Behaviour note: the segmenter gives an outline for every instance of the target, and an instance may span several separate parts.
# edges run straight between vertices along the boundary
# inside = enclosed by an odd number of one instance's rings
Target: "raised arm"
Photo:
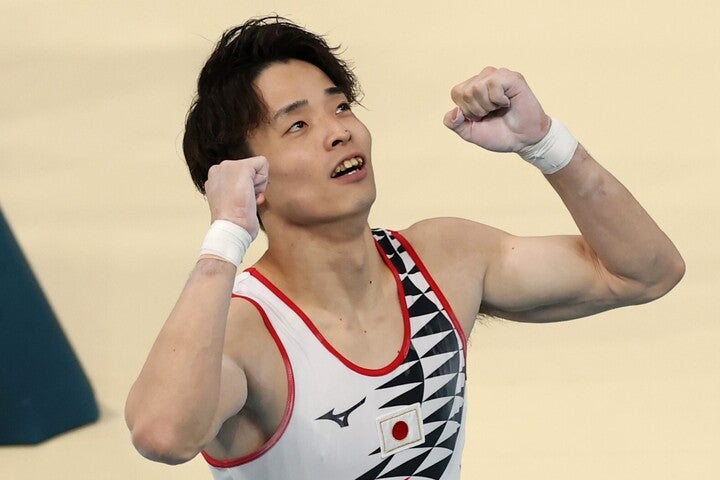
[[[232,355],[224,354],[225,335],[228,318],[258,314],[244,302],[230,309],[232,289],[239,259],[227,258],[237,255],[239,251],[224,252],[222,243],[214,242],[209,233],[200,257],[175,306],[160,332],[136,381],[132,387],[126,403],[125,416],[135,447],[145,456],[153,460],[174,464],[190,460],[214,438],[225,420],[240,411],[247,399],[247,382],[241,363]],[[267,161],[261,157],[237,161],[227,161],[211,169],[205,187],[213,222],[220,220],[244,228],[250,240],[258,234],[256,204],[262,202],[267,179]]]
[[[521,75],[504,69],[487,68],[478,75],[453,88],[452,97],[457,107],[446,114],[444,123],[465,140],[493,151],[521,153],[525,159],[539,167],[565,204],[581,232],[581,236],[567,236],[522,238],[494,231],[490,235],[488,227],[464,223],[457,225],[458,240],[470,248],[485,248],[474,265],[482,276],[482,310],[507,318],[525,321],[551,321],[580,317],[618,306],[647,302],[668,292],[684,275],[684,262],[673,244],[625,187],[589,155],[558,122],[553,125]]]

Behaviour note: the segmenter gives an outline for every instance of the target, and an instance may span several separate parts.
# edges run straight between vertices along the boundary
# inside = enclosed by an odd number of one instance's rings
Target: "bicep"
[[[581,236],[574,235],[536,237],[519,237],[486,225],[462,219],[441,218],[421,221],[404,232],[420,250],[427,265],[467,328],[471,328],[477,313],[484,313],[512,320],[532,322],[552,322],[585,316],[615,307],[639,302],[642,286],[636,282],[612,274],[603,266],[596,254]]]
[[[484,280],[482,312],[514,320],[536,322],[565,320],[585,316],[616,307],[632,303],[633,292],[637,287],[632,281],[613,275],[602,264],[595,253],[581,236],[521,237],[506,235],[501,240],[497,255],[489,260]]]
[[[246,403],[248,394],[247,387],[247,379],[244,370],[234,361],[225,355],[223,358],[221,372],[220,395],[217,412],[219,423],[218,428],[226,420],[240,411]]]
[[[248,333],[258,322],[258,315],[256,310],[243,299],[233,299],[230,306],[226,330],[220,376],[219,395],[212,428],[208,435],[208,441],[212,440],[218,433],[226,421],[240,412],[246,404],[248,397],[248,381],[243,361],[248,355],[249,346],[247,342]]]

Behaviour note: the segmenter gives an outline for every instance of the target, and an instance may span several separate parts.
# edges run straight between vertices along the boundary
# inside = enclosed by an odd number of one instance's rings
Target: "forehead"
[[[266,105],[271,112],[289,103],[301,100],[308,100],[314,97],[323,96],[326,89],[335,85],[324,72],[312,64],[298,60],[288,60],[290,61],[273,63],[260,73],[254,82],[257,90]]]

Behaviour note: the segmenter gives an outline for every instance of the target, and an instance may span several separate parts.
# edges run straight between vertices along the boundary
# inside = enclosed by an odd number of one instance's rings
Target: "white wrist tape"
[[[552,117],[550,129],[547,134],[538,143],[524,147],[518,153],[525,160],[540,169],[542,173],[547,175],[557,172],[570,162],[578,145],[578,141],[573,136],[567,128],[558,120]]]
[[[200,255],[207,254],[221,258],[233,264],[238,267],[242,261],[244,255],[252,241],[251,235],[241,226],[225,220],[215,220],[211,225],[205,237],[200,251]]]

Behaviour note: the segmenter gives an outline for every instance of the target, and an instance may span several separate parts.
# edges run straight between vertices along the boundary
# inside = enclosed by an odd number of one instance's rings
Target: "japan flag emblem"
[[[376,419],[376,425],[380,439],[381,455],[383,458],[401,451],[423,443],[425,438],[422,420],[421,405],[417,403],[382,416]]]

